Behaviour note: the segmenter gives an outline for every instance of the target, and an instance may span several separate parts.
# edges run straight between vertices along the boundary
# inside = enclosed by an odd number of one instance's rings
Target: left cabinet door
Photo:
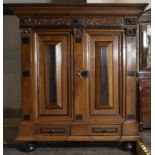
[[[71,42],[72,38],[70,30],[61,31],[55,30],[48,30],[40,31],[42,30],[37,30],[32,33],[32,43],[33,47],[32,52],[32,66],[33,66],[32,70],[34,78],[32,78],[32,85],[36,85],[32,88],[36,89],[35,93],[33,96],[34,102],[33,111],[34,117],[40,120],[67,120],[71,120],[72,118],[72,80],[72,59],[71,54],[72,56]],[[37,79],[36,82],[33,83],[33,79]]]

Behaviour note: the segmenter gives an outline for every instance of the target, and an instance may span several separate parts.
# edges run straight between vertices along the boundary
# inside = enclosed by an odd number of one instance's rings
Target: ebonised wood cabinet
[[[120,141],[129,142],[136,141],[140,138],[138,129],[139,129],[136,115],[136,30],[138,17],[141,15],[147,4],[82,4],[76,5],[68,4],[64,5],[50,4],[11,4],[6,6],[6,10],[10,13],[17,15],[20,19],[21,42],[22,64],[22,92],[23,120],[19,127],[19,135],[17,138],[18,141]]]

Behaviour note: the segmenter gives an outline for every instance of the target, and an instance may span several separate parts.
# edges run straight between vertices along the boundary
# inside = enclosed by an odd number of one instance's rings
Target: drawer
[[[145,122],[150,123],[151,121],[151,113],[149,112],[142,112],[142,122],[144,122],[147,123]]]
[[[142,98],[151,98],[151,88],[143,88],[142,93]]]
[[[143,87],[151,87],[151,79],[141,79],[140,82],[140,86]]]
[[[53,136],[57,136],[70,135],[70,128],[67,126],[55,126],[51,125],[53,126],[45,125],[40,125],[42,126],[38,125],[36,128],[36,130],[37,134],[42,135]]]
[[[116,125],[95,125],[91,127],[91,135],[108,135],[106,136],[111,135],[120,135],[121,133],[121,127]]]
[[[83,126],[85,125],[80,125],[78,126],[72,126],[71,131],[71,135],[76,136],[82,136],[95,135],[93,136],[98,135],[104,135],[102,136],[111,135],[120,135],[121,133],[121,127],[118,125],[91,125]]]

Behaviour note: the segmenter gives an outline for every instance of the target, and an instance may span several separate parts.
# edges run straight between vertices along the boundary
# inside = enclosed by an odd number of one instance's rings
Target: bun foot
[[[21,145],[20,148],[18,148],[19,151],[24,152],[32,152],[36,150],[37,146],[35,143],[31,142],[27,142],[27,143]]]
[[[122,150],[127,151],[134,151],[136,148],[136,143],[134,142],[123,142],[122,146]]]

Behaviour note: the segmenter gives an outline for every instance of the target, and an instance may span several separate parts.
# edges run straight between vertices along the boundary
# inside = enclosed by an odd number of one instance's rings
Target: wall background
[[[18,28],[19,21],[17,17],[15,16],[4,16],[3,21],[3,96],[4,112],[4,116],[7,117],[7,116],[10,117],[19,111],[21,107],[21,83],[20,85],[21,79],[21,70],[20,51],[20,34]]]

